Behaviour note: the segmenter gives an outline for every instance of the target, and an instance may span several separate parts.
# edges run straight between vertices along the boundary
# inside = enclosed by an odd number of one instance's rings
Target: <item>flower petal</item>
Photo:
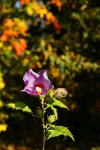
[[[22,90],[20,91],[24,92],[29,93],[27,94],[37,97],[41,95],[36,92],[36,88],[32,88],[26,87]]]
[[[34,83],[34,81],[40,76],[38,74],[34,72],[30,69],[28,72],[26,72],[23,78],[23,79],[25,83],[26,86],[28,84],[29,87],[33,87]]]
[[[36,91],[26,86],[25,87],[23,90],[20,91],[28,93],[30,95],[34,95],[35,92]]]
[[[49,80],[47,74],[45,70],[42,70],[39,74],[40,76],[44,76],[45,79]]]
[[[38,81],[41,85],[41,82],[44,86],[46,90],[50,89],[52,87],[53,89],[53,86],[51,86],[51,81],[49,80],[45,70],[44,70],[40,72],[39,77],[37,83]]]

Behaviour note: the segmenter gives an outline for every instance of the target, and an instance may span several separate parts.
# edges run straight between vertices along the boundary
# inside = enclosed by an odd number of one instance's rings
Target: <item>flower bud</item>
[[[54,90],[52,88],[48,91],[47,95],[48,93],[48,97],[49,95],[51,99],[52,98],[54,94]]]
[[[58,89],[54,90],[54,97],[57,98],[62,98],[67,96],[68,94],[67,90],[64,88],[56,88]]]
[[[49,123],[52,123],[56,121],[56,119],[54,115],[51,115],[47,118]]]

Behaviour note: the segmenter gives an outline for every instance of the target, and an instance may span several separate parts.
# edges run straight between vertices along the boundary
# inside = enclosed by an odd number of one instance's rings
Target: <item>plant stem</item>
[[[43,142],[42,145],[43,143],[42,150],[45,150],[45,127],[44,114],[44,99],[41,99],[42,109],[42,121],[43,133]]]
[[[34,117],[36,117],[41,119],[42,118],[36,115],[31,115]]]

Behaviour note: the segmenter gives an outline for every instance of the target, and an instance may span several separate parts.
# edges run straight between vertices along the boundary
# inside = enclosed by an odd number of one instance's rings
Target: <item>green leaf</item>
[[[58,137],[60,135],[69,136],[74,142],[74,138],[72,134],[67,127],[60,126],[50,125],[50,127],[48,131],[49,131],[49,135],[48,135],[47,139],[49,139],[53,137]]]
[[[52,106],[51,108],[55,116],[55,117],[57,121],[58,117],[57,109]]]
[[[26,112],[32,115],[33,114],[32,110],[24,103],[19,101],[14,103],[9,103],[4,106],[6,106],[10,108],[12,108],[18,110],[23,110],[21,111]]]
[[[53,106],[58,106],[62,108],[67,108],[69,110],[67,106],[58,100],[57,100],[54,98],[50,99],[48,102],[48,104],[51,104]]]
[[[52,109],[54,116],[55,114],[56,121],[58,119],[58,115],[56,107],[55,109],[51,104],[47,104],[46,102],[46,106],[49,108],[51,108],[51,111]]]
[[[36,111],[36,114],[40,117],[42,117],[42,112],[41,108],[38,107]]]
[[[59,135],[63,135],[58,131],[52,130],[48,130],[49,132],[47,139],[47,140],[53,137],[58,137]]]

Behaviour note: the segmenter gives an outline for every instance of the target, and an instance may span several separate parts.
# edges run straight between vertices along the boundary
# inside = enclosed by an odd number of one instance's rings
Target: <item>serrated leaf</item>
[[[50,132],[47,138],[47,140],[53,137],[59,137],[57,136],[62,135],[59,131],[51,130],[48,131]]]
[[[23,110],[21,111],[26,112],[32,115],[33,114],[32,110],[24,103],[19,101],[14,103],[9,103],[5,105],[8,106],[10,108],[12,108],[18,110]]]
[[[48,104],[51,104],[53,106],[58,106],[62,108],[67,108],[69,110],[67,106],[58,100],[57,100],[54,98],[50,99],[48,102]]]
[[[47,139],[50,139],[52,137],[58,137],[60,135],[69,136],[74,142],[74,138],[72,134],[67,127],[60,126],[50,125],[49,131],[52,131],[48,133],[51,133],[49,134]]]

